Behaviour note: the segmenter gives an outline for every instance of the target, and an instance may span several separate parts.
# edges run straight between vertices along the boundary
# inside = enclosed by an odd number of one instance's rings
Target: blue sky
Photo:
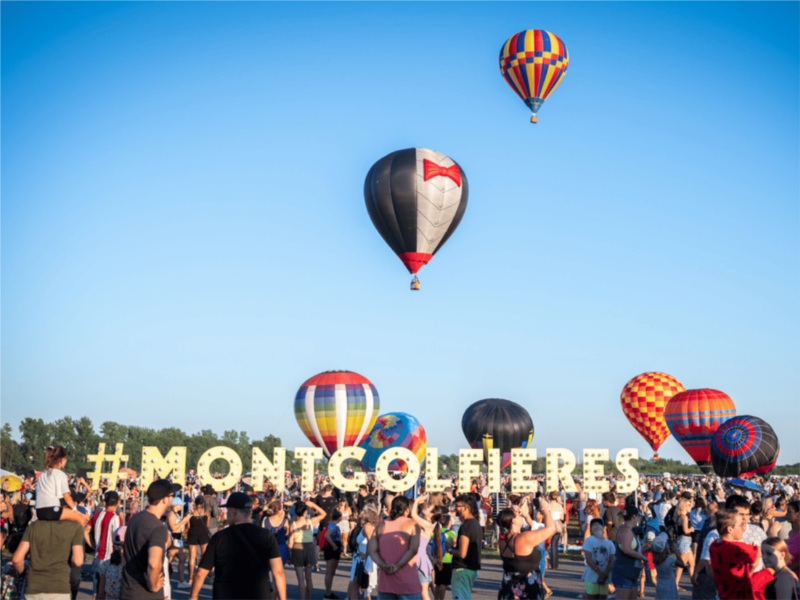
[[[69,3],[2,2],[2,420],[15,426],[25,417],[83,416],[157,428],[245,430],[254,438],[276,433],[289,448],[307,443],[293,417],[293,395],[306,378],[327,369],[351,369],[371,379],[381,395],[382,412],[402,410],[416,415],[442,453],[465,447],[459,422],[464,408],[483,397],[502,397],[526,406],[535,423],[534,447],[605,448],[639,447],[643,457],[653,454],[622,415],[618,395],[629,378],[651,369],[673,374],[688,388],[712,387],[731,395],[740,414],[755,414],[773,425],[783,444],[780,463],[800,461],[800,315],[800,176],[800,45],[798,3]],[[362,184],[370,165],[391,151],[411,147],[433,148],[457,160],[470,178],[470,203],[459,229],[421,274],[422,292],[410,293],[406,271],[373,228],[363,201]],[[528,27],[554,31],[568,46],[571,64],[563,82],[540,111],[538,126],[499,74],[496,55],[507,37]],[[660,455],[690,460],[672,437]]]

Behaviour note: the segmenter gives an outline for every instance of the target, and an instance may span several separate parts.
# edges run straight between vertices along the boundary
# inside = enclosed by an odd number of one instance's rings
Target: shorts
[[[443,563],[442,570],[434,569],[434,581],[435,585],[442,585],[447,586],[451,585],[453,568],[452,563]]]
[[[636,579],[632,579],[625,576],[616,572],[617,571],[612,571],[611,580],[615,587],[626,589],[632,589],[638,587],[639,582],[638,578]]]
[[[608,583],[604,584],[585,582],[585,590],[587,595],[609,595],[609,587]]]
[[[431,571],[431,575],[426,577],[422,572],[422,571],[417,570],[420,583],[423,585],[427,584],[432,582],[432,578],[433,574]]]
[[[342,552],[342,547],[340,543],[337,550],[332,550],[327,544],[322,550],[325,561],[334,560],[340,560]]]
[[[685,554],[691,552],[691,548],[692,540],[690,536],[680,536],[678,539],[677,549],[679,554]]]
[[[186,540],[186,546],[200,546],[208,544],[210,540],[210,536],[204,532],[201,534],[196,534],[188,533]]]
[[[460,568],[458,569],[453,569],[452,575],[451,588],[452,596],[453,600],[472,600],[472,589],[477,578],[477,572],[470,569]]]
[[[61,506],[57,506],[53,507],[44,507],[36,509],[36,515],[38,520],[49,521],[59,521],[61,517],[62,511]]]
[[[302,543],[298,548],[296,544],[291,550],[291,557],[293,565],[297,568],[300,567],[313,566],[317,563],[316,558],[315,545],[312,541],[307,543]]]

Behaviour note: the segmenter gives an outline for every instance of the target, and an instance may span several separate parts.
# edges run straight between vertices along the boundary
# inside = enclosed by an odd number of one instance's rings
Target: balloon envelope
[[[722,424],[735,415],[735,406],[732,400],[723,392],[711,389],[685,390],[673,396],[666,404],[664,415],[669,430],[705,474],[710,474],[712,470],[710,445],[713,435]]]
[[[620,398],[623,411],[627,419],[649,444],[655,452],[670,434],[664,416],[664,410],[667,402],[676,394],[685,390],[684,386],[672,376],[659,372],[647,372],[633,378],[625,385]]]
[[[424,464],[427,448],[426,435],[424,429],[415,417],[406,413],[396,412],[380,416],[365,441],[360,445],[366,452],[361,462],[363,468],[368,472],[374,472],[378,458],[385,450],[400,447],[410,450],[419,460],[420,465]],[[389,466],[390,470],[407,472],[408,466],[405,461],[395,460]]]
[[[569,64],[569,54],[563,42],[555,34],[542,30],[527,30],[518,33],[508,39],[501,48],[499,60],[501,73],[508,84],[530,109],[535,116],[541,106],[562,81]]]
[[[471,448],[484,448],[484,462],[488,464],[488,450],[492,448],[499,448],[501,452],[501,468],[507,467],[511,460],[511,449],[516,448],[526,448],[530,446],[534,433],[534,427],[529,413],[520,405],[507,400],[491,398],[478,401],[467,408],[462,418],[462,430]]]
[[[322,448],[327,457],[340,448],[359,445],[374,425],[379,411],[380,401],[377,391],[370,381],[357,373],[346,371],[328,371],[314,376],[304,382],[298,391],[295,400],[295,416],[303,432],[314,446]]]
[[[368,172],[364,187],[364,193],[367,209],[373,224],[385,241],[401,260],[411,274],[417,273],[447,241],[460,223],[467,205],[469,187],[465,173],[457,163],[442,153],[422,148],[412,148],[394,152],[377,161]]]
[[[752,475],[769,473],[774,467],[778,459],[780,447],[777,437],[771,426],[758,417],[744,415],[733,417],[720,426],[713,437],[711,445],[711,459],[714,471],[719,477],[744,477]]]

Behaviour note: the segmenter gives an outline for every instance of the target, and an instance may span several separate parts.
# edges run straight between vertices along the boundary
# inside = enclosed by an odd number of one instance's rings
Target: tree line
[[[124,443],[124,453],[129,456],[128,467],[140,473],[142,446],[156,446],[163,455],[173,446],[187,447],[187,470],[196,468],[199,458],[206,450],[218,446],[224,446],[236,451],[243,463],[243,472],[251,471],[252,447],[257,445],[267,457],[272,458],[274,447],[282,447],[281,438],[269,435],[260,440],[250,440],[247,432],[227,431],[220,436],[209,430],[188,434],[177,428],[154,429],[120,424],[109,421],[104,422],[97,432],[89,416],[76,419],[67,416],[50,423],[38,419],[26,418],[19,424],[19,435],[15,437],[10,424],[4,423],[0,429],[0,468],[14,472],[23,469],[41,470],[44,465],[45,447],[55,444],[63,446],[68,450],[67,472],[74,472],[79,468],[94,468],[94,463],[87,463],[87,456],[96,453],[100,443],[106,443],[106,454],[113,454],[116,443]],[[634,460],[630,462],[641,474],[659,474],[666,472],[676,475],[701,474],[700,468],[694,463],[686,464],[672,459],[661,459],[657,462]],[[443,454],[439,453],[439,474],[458,473],[458,454]],[[775,467],[773,475],[800,475],[800,463]],[[286,469],[299,474],[301,467],[300,462],[294,459],[294,453],[287,449]],[[228,468],[226,461],[218,460],[211,464],[211,471],[225,473]],[[604,473],[620,474],[612,461],[604,462]],[[540,457],[532,471],[543,474],[545,467],[545,457]],[[348,461],[348,465],[355,470],[362,470],[354,461]],[[582,474],[582,464],[577,464],[574,473]],[[107,462],[103,469],[111,468]],[[320,468],[325,469],[325,460]]]

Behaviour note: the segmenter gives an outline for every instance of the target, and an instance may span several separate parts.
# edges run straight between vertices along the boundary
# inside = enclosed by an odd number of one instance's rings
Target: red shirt
[[[765,569],[751,575],[751,570],[757,559],[759,549],[752,545],[740,542],[729,542],[721,539],[712,543],[709,548],[712,567],[719,600],[764,600],[764,587],[775,578],[770,572]]]

